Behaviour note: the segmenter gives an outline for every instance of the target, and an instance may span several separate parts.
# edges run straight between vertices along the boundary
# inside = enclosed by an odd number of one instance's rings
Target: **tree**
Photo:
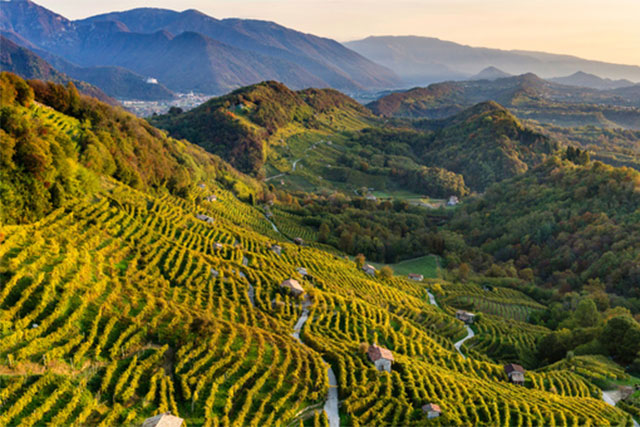
[[[611,318],[606,324],[601,337],[601,341],[604,347],[613,358],[625,363],[629,363],[633,361],[638,351],[640,351],[640,325],[630,316],[624,315]]]
[[[579,303],[575,312],[574,316],[577,326],[584,327],[590,327],[597,326],[600,322],[600,315],[597,308],[595,303],[592,299],[588,298],[583,298]]]
[[[356,267],[359,269],[363,268],[365,264],[365,256],[362,254],[357,254],[355,258]]]
[[[319,230],[318,237],[318,241],[322,243],[327,243],[330,233],[330,229],[327,223],[324,222],[320,225]]]
[[[468,280],[471,269],[469,265],[464,262],[459,265],[458,272],[458,276],[459,280],[465,282]]]
[[[386,265],[382,267],[379,272],[380,277],[384,279],[390,279],[392,278],[394,273],[392,268],[389,266]]]

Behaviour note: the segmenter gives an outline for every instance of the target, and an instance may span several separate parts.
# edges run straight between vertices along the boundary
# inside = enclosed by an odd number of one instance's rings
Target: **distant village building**
[[[224,245],[220,243],[216,242],[214,243],[213,244],[213,248],[216,250],[220,250],[224,248]]]
[[[303,267],[299,267],[295,270],[302,276],[304,276],[303,277],[308,275],[307,269]]]
[[[213,202],[217,201],[217,196],[215,195],[211,195],[206,198],[207,203],[208,202]]]
[[[514,384],[520,385],[524,385],[525,379],[524,375],[525,369],[520,365],[511,363],[504,366],[504,370],[508,377],[510,381]]]
[[[385,348],[379,346],[375,344],[369,346],[367,353],[369,358],[374,364],[377,370],[391,372],[391,368],[394,361],[394,357],[391,351]]]
[[[371,194],[366,196],[366,199],[372,201],[377,201],[377,197],[373,195],[372,196]]]
[[[183,419],[173,415],[169,412],[166,412],[147,419],[143,422],[142,427],[178,427],[182,426],[184,420]]]
[[[411,280],[418,281],[422,281],[424,278],[424,276],[420,274],[413,273],[409,273],[408,276],[409,279]]]
[[[211,267],[210,272],[212,276],[213,277],[217,277],[219,276],[219,272],[216,270],[212,268]]]
[[[206,187],[204,183],[200,183],[199,185],[198,183],[198,187],[203,189],[207,188]]]
[[[284,281],[279,285],[283,288],[287,289],[289,292],[295,296],[299,296],[305,292],[304,290],[298,281],[294,279],[288,279]]]
[[[365,273],[372,276],[375,276],[376,270],[372,265],[368,264],[367,264],[362,267],[362,268]]]
[[[278,255],[281,255],[282,249],[283,248],[279,245],[275,244],[273,245],[272,245],[270,249],[275,253]]]
[[[456,318],[457,318],[467,324],[471,324],[474,322],[475,318],[475,314],[462,310],[458,310],[456,313]]]
[[[197,219],[205,222],[209,224],[213,224],[215,220],[212,218],[206,215],[202,214],[197,214],[196,217]]]
[[[459,202],[459,200],[457,196],[455,196],[451,195],[447,203],[447,206],[456,206]]]
[[[300,246],[304,245],[304,240],[302,238],[298,237],[297,237],[293,239],[294,243]]]
[[[148,84],[154,84],[154,85],[159,83],[157,79],[152,77],[149,77],[144,81]]]
[[[423,405],[422,409],[425,414],[426,412],[428,420],[429,419],[436,418],[440,416],[442,412],[440,406],[436,404],[432,403],[428,403],[430,404]]]

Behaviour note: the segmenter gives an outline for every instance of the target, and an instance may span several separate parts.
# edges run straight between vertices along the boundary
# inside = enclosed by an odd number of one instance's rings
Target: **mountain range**
[[[489,67],[495,67],[509,74],[516,75],[532,72],[544,78],[549,78],[567,75],[581,71],[613,79],[627,79],[633,82],[640,82],[640,66],[611,64],[599,61],[592,61],[570,56],[518,50],[511,51],[468,46],[435,38],[410,36],[379,36],[345,43],[346,46],[368,58],[393,70],[409,85],[423,85],[441,81],[466,79]]]
[[[270,22],[232,19],[218,20],[194,10],[180,12],[147,8],[96,16],[78,21],[69,20],[28,0],[4,2],[0,13],[0,30],[8,36],[25,40],[34,47],[58,56],[79,67],[121,67],[145,77],[153,77],[172,91],[220,94],[238,87],[265,80],[279,80],[294,88],[315,87],[333,87],[348,91],[357,91],[398,86],[399,81],[393,72],[346,48],[337,42],[292,30]]]
[[[55,69],[53,66],[29,50],[0,35],[0,70],[16,73],[28,79],[37,79],[49,81],[57,83],[64,83],[73,82],[77,87],[79,91],[87,95],[92,96],[102,101],[113,105],[118,104],[116,100],[110,97],[98,88],[83,81],[74,80],[68,75]]]
[[[580,126],[588,124],[604,127],[640,128],[640,92],[636,89],[639,85],[609,90],[601,90],[565,85],[542,79],[534,74],[528,73],[523,75],[489,80],[451,81],[412,89],[407,91],[390,93],[367,105],[377,115],[401,117],[439,119],[447,117],[480,102],[495,101],[515,112],[518,117],[534,119],[541,122],[567,126]]]

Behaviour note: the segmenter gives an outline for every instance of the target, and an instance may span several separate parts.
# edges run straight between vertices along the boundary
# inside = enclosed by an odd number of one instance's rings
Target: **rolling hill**
[[[166,115],[151,118],[151,123],[166,130],[176,138],[185,138],[226,159],[237,168],[246,172],[257,173],[264,164],[271,146],[278,143],[284,135],[294,132],[302,132],[326,127],[337,131],[345,119],[353,122],[352,127],[364,127],[371,114],[368,110],[350,98],[336,91],[328,89],[309,89],[296,92],[277,82],[270,81],[242,88],[222,97],[214,98],[194,109],[183,113],[170,113]]]
[[[39,48],[61,57],[81,67],[122,67],[146,77],[153,77],[173,91],[195,91],[212,94],[224,93],[235,88],[270,79],[282,81],[295,88],[316,87],[335,87],[343,90],[360,91],[366,89],[395,87],[398,79],[392,72],[368,60],[334,41],[300,33],[268,22],[236,20],[218,20],[193,10],[179,12],[157,9],[141,9],[89,18],[81,21],[71,21],[29,1],[17,0],[4,3],[0,15],[0,29],[6,32],[13,32]]]
[[[545,123],[571,127],[589,125],[604,127],[620,127],[640,130],[640,97],[632,90],[621,89],[611,90],[600,90],[563,85],[544,80],[533,74],[496,79],[492,81],[479,80],[433,84],[425,88],[416,88],[403,92],[393,92],[367,105],[376,114],[386,116],[435,119],[446,117],[479,102],[494,101],[510,109],[521,119],[532,119]]]
[[[448,120],[407,124],[386,123],[373,117],[369,110],[344,95],[332,90],[307,90],[295,92],[276,82],[266,82],[238,90],[229,95],[213,99],[190,111],[182,113],[175,112],[149,119],[152,124],[166,130],[175,138],[185,138],[224,158],[243,171],[271,179],[279,176],[294,188],[317,189],[337,188],[348,191],[370,186],[382,191],[408,190],[415,193],[440,198],[466,195],[470,190],[483,191],[489,184],[514,176],[541,162],[559,147],[552,140],[524,126],[503,107],[493,102],[483,103],[462,111]]]
[[[617,89],[629,87],[635,84],[629,80],[625,79],[614,80],[607,78],[602,78],[593,74],[586,73],[580,71],[568,76],[551,78],[547,80],[557,83],[574,86],[585,87],[604,90],[609,89]]]

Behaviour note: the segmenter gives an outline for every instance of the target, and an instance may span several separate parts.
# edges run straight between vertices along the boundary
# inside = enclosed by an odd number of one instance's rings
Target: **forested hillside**
[[[582,285],[593,279],[601,282],[609,292],[639,298],[640,292],[640,173],[630,168],[617,168],[569,155],[570,160],[553,159],[521,177],[490,187],[483,197],[467,204],[457,213],[451,224],[451,228],[462,234],[470,245],[480,247],[504,262],[511,262],[518,268],[532,268],[540,284],[561,289],[565,292],[581,289]]]
[[[587,210],[612,219],[616,238],[604,241],[622,267],[636,253],[638,173],[591,163],[583,152],[565,151],[566,161],[556,158],[489,188],[484,198],[454,208],[429,211],[402,201],[378,201],[337,191],[322,196],[276,188],[239,173],[223,160],[186,141],[176,140],[124,111],[79,95],[74,88],[1,74],[1,142],[0,303],[0,425],[139,425],[148,417],[170,410],[191,425],[403,425],[631,425],[639,406],[629,399],[615,407],[602,401],[602,390],[634,382],[639,367],[637,307],[624,308],[612,292],[633,291],[614,284],[635,276],[616,275],[612,288],[590,282],[591,288],[545,289],[544,263],[522,249],[532,266],[514,265],[495,246],[517,250],[528,241],[515,226],[519,211],[508,212],[512,202],[528,221],[521,229],[547,231],[540,217],[563,227],[577,216],[574,230],[551,228],[549,242],[601,231],[589,228]],[[261,98],[235,93],[227,106],[212,102],[211,107],[227,109],[242,95],[242,123],[261,123],[260,132],[313,123],[325,128],[336,102],[354,115],[335,115],[336,119],[362,125],[365,111],[337,93],[308,91],[280,99],[281,111],[260,110]],[[340,245],[344,232],[360,238],[373,253],[386,235],[398,234],[390,249],[410,252],[423,245],[436,257],[432,278],[409,280],[383,265],[373,272],[362,255],[349,259]],[[367,354],[372,343],[391,351],[390,371],[378,370]],[[502,364],[515,362],[527,368],[522,385],[512,384]],[[458,310],[473,310],[477,316],[471,326],[458,319]],[[438,404],[442,416],[431,421],[422,406]],[[562,355],[545,353],[543,343],[561,342]],[[583,199],[565,200],[584,181]],[[537,197],[549,213],[536,213],[531,197]],[[490,233],[506,222],[505,240]],[[257,87],[270,96],[271,83]],[[407,127],[408,135],[423,133]],[[617,339],[604,344],[607,334]]]
[[[259,187],[248,178],[238,179],[241,175],[218,159],[191,145],[172,140],[146,122],[120,109],[113,108],[94,99],[80,95],[72,83],[67,86],[35,80],[27,82],[10,73],[2,73],[0,77],[2,106],[1,114],[2,132],[2,149],[0,191],[0,219],[10,223],[36,220],[52,210],[64,205],[65,201],[97,190],[101,176],[112,177],[135,189],[157,192],[167,191],[179,195],[187,195],[194,180],[209,178],[236,188],[238,194],[247,199]]]
[[[245,172],[257,173],[264,164],[270,148],[269,143],[276,143],[287,133],[326,128],[338,130],[344,119],[355,122],[352,126],[364,126],[364,121],[370,116],[370,112],[353,100],[336,91],[327,89],[321,90],[311,89],[295,92],[278,82],[265,82],[243,88],[222,97],[212,99],[206,103],[188,112],[171,111],[166,115],[152,118],[151,123],[170,132],[175,138],[185,138],[224,158],[237,168]]]
[[[619,128],[640,129],[640,98],[633,87],[613,90],[601,90],[557,84],[544,80],[533,74],[528,73],[519,76],[500,78],[493,80],[476,80],[438,83],[423,87],[414,88],[407,91],[390,93],[367,105],[375,114],[390,117],[428,118],[433,119],[445,118],[475,104],[488,101],[494,101],[510,109],[521,119],[530,119],[558,126],[568,126],[573,127],[590,125],[605,128]]]

